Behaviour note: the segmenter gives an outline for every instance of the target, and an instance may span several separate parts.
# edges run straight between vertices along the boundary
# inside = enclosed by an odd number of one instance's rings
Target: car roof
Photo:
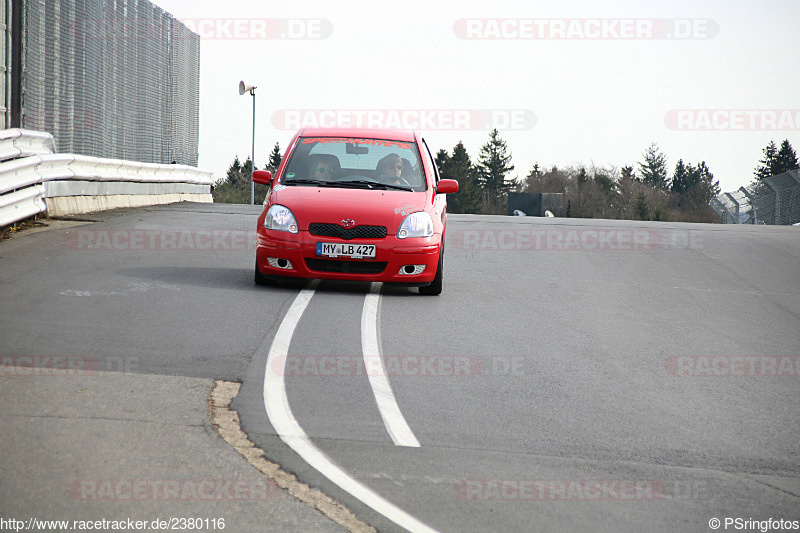
[[[300,136],[305,137],[341,137],[364,138],[371,138],[412,142],[416,139],[413,130],[385,129],[353,128],[303,128],[300,132]]]

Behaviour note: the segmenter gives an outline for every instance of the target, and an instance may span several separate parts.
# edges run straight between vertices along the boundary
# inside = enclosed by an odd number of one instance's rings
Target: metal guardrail
[[[8,129],[6,130],[0,130],[0,161],[36,155],[40,155],[51,154],[55,152],[54,141],[52,134],[22,129]]]
[[[43,200],[44,190],[43,186],[37,185],[5,194],[0,195],[0,227],[8,225],[20,220],[36,215],[46,210],[46,205]]]
[[[792,225],[800,222],[800,170],[793,170],[781,174],[765,178],[759,182],[733,192],[720,194],[710,202],[711,207],[720,215],[722,223],[737,224]]]
[[[183,165],[166,165],[100,158],[71,154],[55,154],[53,138],[50,134],[18,129],[0,131],[0,227],[48,210],[80,212],[81,207],[64,207],[62,200],[77,197],[104,200],[137,196],[138,205],[147,205],[141,202],[160,203],[158,196],[171,201],[189,194],[199,201],[211,201],[210,190],[213,179],[213,172]],[[83,202],[85,209],[95,209],[106,202]]]

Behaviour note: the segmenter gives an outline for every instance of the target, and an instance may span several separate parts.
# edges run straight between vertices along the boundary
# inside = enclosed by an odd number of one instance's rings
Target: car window
[[[281,180],[285,185],[298,180],[324,181],[334,186],[338,183],[357,180],[391,184],[409,188],[415,191],[422,191],[427,189],[418,148],[415,142],[375,139],[334,137],[300,137]]]

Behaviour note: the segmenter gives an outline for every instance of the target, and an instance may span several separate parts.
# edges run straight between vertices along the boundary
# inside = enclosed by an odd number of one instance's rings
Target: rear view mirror
[[[367,154],[369,151],[368,147],[359,145],[355,143],[346,143],[346,153],[353,155],[360,155]]]
[[[272,175],[270,171],[261,170],[257,170],[253,172],[252,181],[256,183],[261,184],[269,185],[272,179]]]

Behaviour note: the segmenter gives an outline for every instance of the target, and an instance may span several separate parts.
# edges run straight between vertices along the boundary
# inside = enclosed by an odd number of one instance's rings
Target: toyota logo
[[[351,219],[343,219],[340,223],[342,227],[347,228],[351,228],[355,226],[355,221]]]

